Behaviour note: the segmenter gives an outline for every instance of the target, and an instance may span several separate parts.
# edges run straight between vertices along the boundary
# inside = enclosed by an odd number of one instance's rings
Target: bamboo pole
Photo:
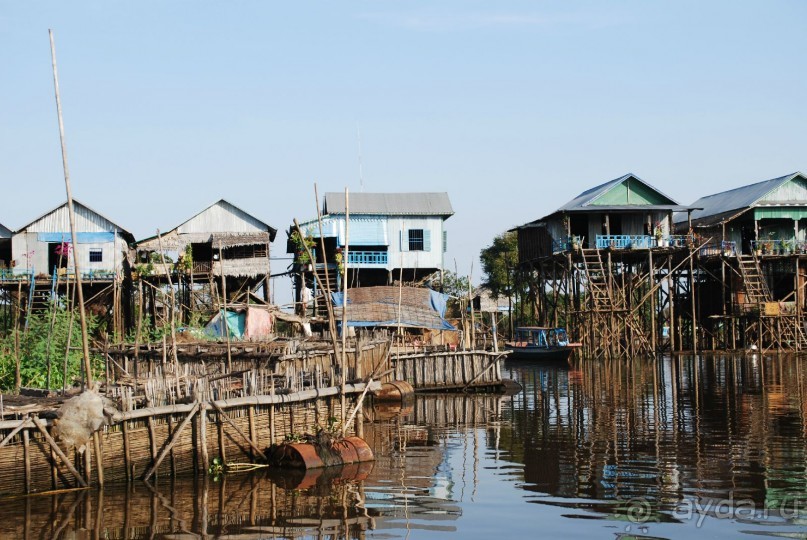
[[[49,29],[55,94],[59,128],[64,175],[72,243],[75,254],[78,243],[75,221],[75,214],[71,189],[63,122],[59,88],[55,47],[52,30]],[[92,388],[92,371],[88,341],[88,332],[84,302],[82,281],[78,256],[74,254],[73,263],[76,279],[76,285],[79,307],[79,311],[82,339],[82,349],[86,384],[88,388]]]
[[[349,225],[350,221],[349,208],[349,196],[348,189],[346,186],[345,191],[345,242],[343,258],[343,304],[341,334],[342,339],[341,343],[342,347],[341,354],[341,379],[340,392],[341,410],[340,412],[343,437],[347,427],[345,422],[346,416],[346,403],[345,392],[347,363],[346,348],[347,326],[348,286],[347,275],[349,256]]]
[[[232,369],[231,344],[230,336],[229,323],[227,317],[227,303],[226,280],[224,270],[222,243],[220,239],[218,248],[219,254],[219,258],[220,274],[222,290],[222,304],[221,317],[227,345],[227,369],[229,373]]]
[[[235,430],[252,448],[264,461],[268,461],[267,457],[260,449],[256,443],[248,436],[230,419],[219,405],[215,401],[209,402],[216,410],[219,414],[220,418],[222,418],[235,429]]]
[[[179,439],[182,432],[200,408],[200,403],[197,402],[193,407],[189,413],[173,433],[167,445],[162,450],[154,462],[144,476],[143,480],[148,481],[149,479],[156,471],[161,463],[168,454]]]
[[[67,457],[59,447],[38,418],[31,418],[34,424],[42,434],[49,444],[51,448],[74,476],[81,487],[87,487],[87,483],[83,477],[78,472]]]

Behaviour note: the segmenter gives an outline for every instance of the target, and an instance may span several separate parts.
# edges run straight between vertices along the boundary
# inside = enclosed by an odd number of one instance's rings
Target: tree
[[[513,232],[506,232],[494,238],[493,243],[481,251],[480,256],[484,278],[481,285],[489,290],[494,299],[502,297],[512,297],[516,285],[514,275],[518,261],[517,233]]]
[[[469,292],[469,278],[465,276],[461,276],[449,270],[445,270],[441,273],[439,272],[435,273],[429,281],[428,286],[434,290],[437,290],[449,296],[446,313],[446,317],[460,317],[461,313],[462,305],[466,305]],[[465,304],[461,300],[465,298]]]

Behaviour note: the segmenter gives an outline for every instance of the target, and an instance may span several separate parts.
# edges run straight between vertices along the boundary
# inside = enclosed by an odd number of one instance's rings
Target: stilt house
[[[157,277],[166,276],[168,272],[180,272],[186,277],[203,280],[224,275],[228,282],[228,290],[235,290],[245,284],[254,290],[264,283],[264,296],[268,301],[268,281],[270,273],[270,243],[275,239],[276,229],[225,200],[221,199],[168,232],[142,240],[137,243],[137,268],[143,269],[147,265],[147,273]],[[163,266],[161,252],[169,257],[170,264]]]
[[[688,209],[633,174],[627,174],[585,191],[547,216],[518,228],[520,258],[522,262],[577,248],[648,248],[684,240],[671,237],[673,213]]]
[[[780,255],[807,251],[807,177],[798,171],[787,175],[703,197],[692,204],[695,209],[691,215],[691,225],[684,214],[676,216],[676,227],[680,232],[690,227],[704,240],[712,239],[712,243],[734,248],[740,253],[749,254],[756,250],[759,255]]]
[[[334,290],[342,288],[336,280],[335,271],[340,264],[348,263],[350,287],[388,285],[402,276],[404,281],[415,281],[442,269],[447,237],[444,222],[454,213],[447,193],[354,193],[349,195],[349,209],[345,208],[345,195],[341,193],[326,193],[323,200],[322,235],[316,219],[300,224],[305,236],[312,239],[316,261],[307,261],[302,246],[294,243],[295,231],[291,230],[287,252],[293,253],[308,287],[317,289],[312,270],[323,271],[323,264],[330,264],[329,279]],[[297,279],[298,302],[304,281]],[[340,260],[346,243],[348,247],[347,261]],[[346,227],[346,210],[349,210],[349,227]],[[321,248],[320,236],[324,239],[324,255]]]
[[[74,200],[77,246],[72,246],[68,206],[66,202],[29,223],[12,235],[11,246],[12,264],[16,275],[40,275],[51,276],[55,270],[68,276],[73,272],[72,257],[78,257],[79,266],[85,278],[95,280],[112,279],[121,272],[130,245],[135,241],[131,233],[82,203]]]

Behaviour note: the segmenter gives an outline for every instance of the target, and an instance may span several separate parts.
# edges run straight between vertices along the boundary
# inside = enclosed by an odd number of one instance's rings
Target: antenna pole
[[[359,125],[357,122],[357,132],[358,154],[359,180],[360,180],[360,193],[364,191],[363,179],[362,160],[362,155],[361,138]]]

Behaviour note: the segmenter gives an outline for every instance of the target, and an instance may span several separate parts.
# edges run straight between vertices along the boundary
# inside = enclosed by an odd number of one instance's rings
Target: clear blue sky
[[[16,229],[64,199],[47,30],[55,30],[70,167],[75,196],[142,238],[170,228],[222,196],[283,231],[293,219],[314,216],[313,182],[323,191],[359,190],[356,124],[361,130],[365,191],[448,191],[457,214],[448,221],[450,243],[446,266],[479,276],[478,251],[507,228],[545,215],[585,189],[631,171],[685,204],[709,193],[806,169],[807,56],[803,30],[807,17],[806,1],[647,2],[431,1],[281,2],[251,1],[25,2],[2,0],[0,10],[0,223]],[[282,240],[273,247],[277,255],[285,250]]]

